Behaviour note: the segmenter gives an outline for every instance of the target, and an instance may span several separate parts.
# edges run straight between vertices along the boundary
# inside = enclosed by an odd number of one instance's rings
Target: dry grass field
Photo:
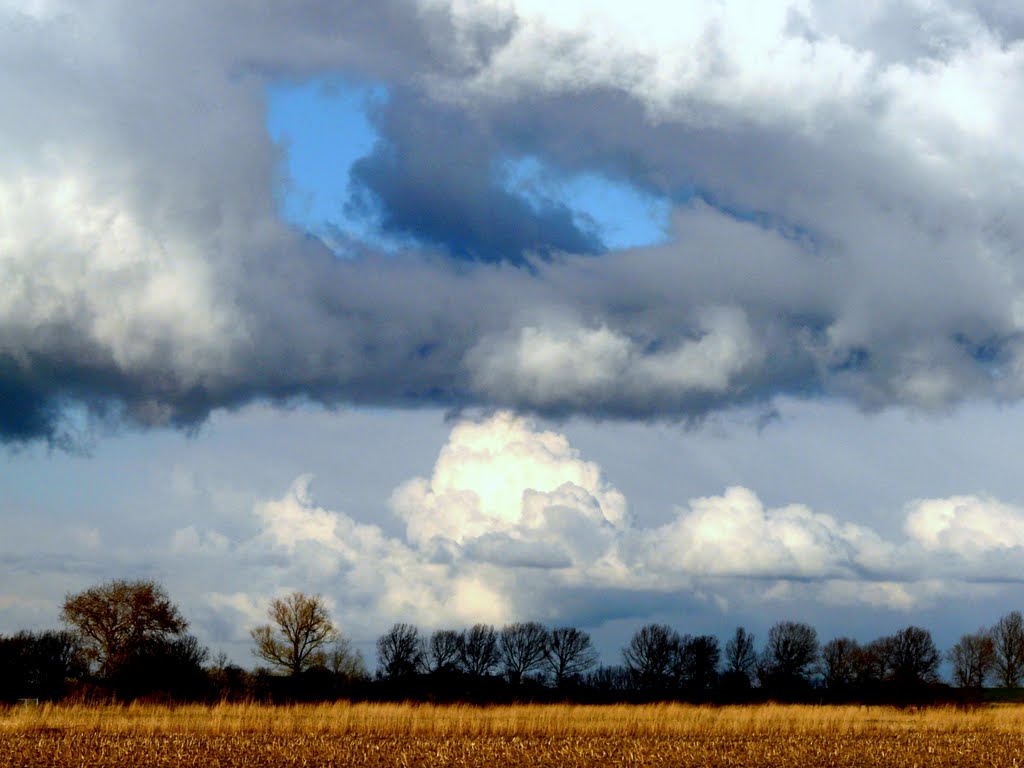
[[[255,705],[182,706],[25,706],[0,710],[0,766],[80,767],[89,766],[418,766],[445,765],[501,768],[508,766],[785,766],[1024,766],[1024,706],[994,706],[967,711],[952,709],[903,710],[859,707],[757,706],[712,708],[677,705],[633,706],[581,706],[537,705],[486,707],[339,703],[333,705],[278,707]]]

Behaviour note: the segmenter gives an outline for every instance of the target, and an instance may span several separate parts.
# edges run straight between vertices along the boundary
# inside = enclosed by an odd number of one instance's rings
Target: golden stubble
[[[961,765],[1024,766],[1024,706],[989,706],[970,709],[776,705],[705,707],[676,704],[588,706],[571,705],[445,706],[425,704],[336,703],[321,705],[278,706],[238,704],[168,706],[147,704],[121,706],[45,705],[0,709],[0,766],[217,766],[368,765],[559,766],[636,765],[667,766],[820,766]]]

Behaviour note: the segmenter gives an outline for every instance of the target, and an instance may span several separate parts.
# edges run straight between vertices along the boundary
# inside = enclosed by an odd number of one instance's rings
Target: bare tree
[[[586,684],[591,688],[602,693],[616,693],[630,690],[633,685],[633,676],[628,668],[620,665],[610,666],[601,665],[587,674],[585,678]]]
[[[377,643],[378,670],[381,675],[393,680],[411,677],[420,671],[424,664],[424,645],[415,626],[404,623],[395,623],[388,632],[378,638]]]
[[[645,689],[666,689],[672,685],[674,668],[678,657],[682,640],[678,633],[669,626],[661,624],[649,624],[636,631],[622,653],[625,665],[630,671],[638,687]]]
[[[530,672],[537,668],[544,660],[548,644],[548,630],[538,622],[511,623],[502,628],[498,639],[499,651],[504,671],[511,683],[518,684]]]
[[[770,630],[758,673],[763,683],[787,686],[797,683],[803,684],[809,681],[819,655],[819,645],[816,630],[808,624],[790,621],[783,621],[775,624]]]
[[[571,627],[562,627],[551,630],[544,662],[557,688],[569,680],[582,676],[597,663],[598,655],[593,646],[590,635],[584,631]]]
[[[900,685],[908,686],[937,682],[941,656],[928,630],[914,626],[908,626],[892,636],[890,645],[889,670],[889,678]]]
[[[737,627],[732,638],[726,643],[725,652],[725,672],[733,675],[747,677],[748,681],[756,666],[757,660],[754,637],[742,627]]]
[[[831,689],[841,689],[853,685],[857,679],[857,671],[858,657],[862,650],[859,644],[854,639],[846,637],[840,637],[827,642],[822,649],[821,658],[821,669],[822,677],[826,686]]]
[[[324,655],[327,668],[337,677],[347,682],[352,682],[368,678],[365,662],[361,653],[353,648],[350,640],[340,634]]]
[[[493,673],[500,661],[497,633],[492,625],[476,624],[464,633],[461,654],[461,666],[469,674],[479,676],[485,676]]]
[[[952,667],[954,681],[960,688],[981,688],[996,666],[996,652],[994,640],[989,632],[983,628],[976,633],[963,635],[948,653],[947,658]]]
[[[1001,686],[1010,688],[1019,687],[1024,676],[1024,618],[1020,611],[1013,611],[1000,618],[991,631],[996,657],[995,676]]]
[[[462,657],[464,640],[463,633],[452,630],[437,630],[430,637],[427,650],[427,662],[431,672],[438,673],[450,672],[456,669]]]
[[[62,621],[75,629],[82,638],[88,657],[98,663],[101,674],[107,674],[139,652],[149,643],[181,635],[188,628],[186,622],[161,585],[152,580],[115,580],[66,596],[61,613]]]
[[[250,631],[255,645],[255,652],[258,657],[297,676],[309,667],[323,664],[327,661],[322,648],[338,639],[338,635],[320,595],[309,596],[297,591],[285,598],[273,600],[268,611],[273,624],[261,625]]]
[[[893,639],[889,637],[882,637],[874,640],[860,647],[854,654],[854,678],[857,685],[862,686],[869,686],[877,685],[891,676],[890,662],[892,657],[892,649]]]
[[[693,691],[704,691],[712,688],[718,683],[721,654],[719,642],[714,636],[704,635],[693,637],[687,635],[682,638],[679,646],[675,668],[675,677],[683,688]]]

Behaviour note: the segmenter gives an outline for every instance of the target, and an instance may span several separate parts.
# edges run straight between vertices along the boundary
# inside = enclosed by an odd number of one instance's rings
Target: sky
[[[56,626],[64,595],[112,578],[155,578],[165,585],[205,645],[252,665],[248,629],[264,621],[270,600],[293,590],[322,594],[339,626],[371,660],[374,637],[398,620],[429,629],[532,619],[587,628],[610,663],[637,627],[653,620],[724,637],[741,624],[761,637],[781,618],[812,622],[824,640],[844,633],[865,641],[914,623],[931,628],[942,647],[1023,604],[1024,490],[1018,469],[1024,393],[1024,11],[1006,0],[836,2],[413,0],[141,4],[117,1],[0,0],[0,622],[0,633]]]

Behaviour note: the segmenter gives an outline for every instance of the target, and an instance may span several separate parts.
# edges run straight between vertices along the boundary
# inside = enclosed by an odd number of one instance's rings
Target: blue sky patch
[[[665,242],[669,237],[671,201],[641,191],[627,183],[611,179],[598,173],[562,174],[551,168],[534,155],[507,160],[502,170],[507,189],[522,196],[538,207],[545,202],[553,201],[564,204],[574,211],[581,228],[596,230],[605,246],[610,249],[647,246]]]
[[[368,117],[368,110],[387,99],[387,90],[380,86],[355,84],[339,78],[318,78],[304,83],[279,83],[267,88],[267,129],[273,141],[286,152],[286,159],[277,193],[281,213],[288,222],[315,235],[328,236],[333,227],[364,240],[374,233],[368,222],[345,214],[345,204],[349,194],[350,169],[355,161],[369,154],[379,137]]]
[[[354,162],[369,155],[380,138],[367,112],[388,99],[387,88],[326,77],[299,83],[281,82],[267,88],[267,133],[284,152],[285,158],[277,193],[281,214],[291,224],[329,242],[336,241],[337,232],[386,247],[388,238],[382,237],[373,218],[359,214],[346,204],[351,197],[350,174]],[[508,159],[499,170],[505,188],[540,209],[547,203],[559,203],[571,209],[581,230],[597,232],[603,245],[611,249],[652,245],[668,240],[671,201],[638,190],[630,184],[595,173],[561,174],[533,156]]]

